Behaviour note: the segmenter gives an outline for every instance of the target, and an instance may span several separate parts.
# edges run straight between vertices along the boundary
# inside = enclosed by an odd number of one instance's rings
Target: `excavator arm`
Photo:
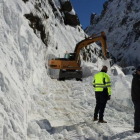
[[[90,37],[84,40],[83,40],[77,44],[74,51],[75,55],[75,61],[77,61],[80,51],[80,50],[88,45],[90,45],[92,43],[99,41],[101,41],[102,48],[103,54],[105,59],[107,59],[107,52],[106,51],[107,47],[106,40],[106,36],[104,32],[105,31],[102,31],[100,36],[94,35],[90,36]]]

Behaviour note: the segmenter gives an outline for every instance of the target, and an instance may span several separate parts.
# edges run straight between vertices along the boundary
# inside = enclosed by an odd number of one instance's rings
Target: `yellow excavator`
[[[77,44],[75,48],[74,53],[65,53],[65,54],[64,58],[59,58],[51,59],[49,62],[49,67],[52,69],[58,69],[60,70],[58,79],[61,80],[63,80],[71,78],[76,78],[77,81],[82,81],[82,70],[81,70],[82,68],[80,64],[81,64],[80,55],[79,57],[80,51],[81,49],[91,44],[92,43],[100,41],[102,46],[102,50],[104,58],[105,59],[107,59],[107,51],[106,36],[104,31],[102,31],[99,36],[98,34],[94,35],[93,35],[81,41]]]

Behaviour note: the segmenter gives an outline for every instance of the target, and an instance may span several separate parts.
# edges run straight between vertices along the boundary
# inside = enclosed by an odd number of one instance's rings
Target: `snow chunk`
[[[73,8],[69,13],[69,14],[73,15],[77,15],[76,14],[74,10]]]
[[[115,65],[112,67],[112,71],[113,75],[117,75],[115,76],[120,75],[124,77],[125,76],[123,72],[122,71],[121,67],[117,66],[119,65]]]

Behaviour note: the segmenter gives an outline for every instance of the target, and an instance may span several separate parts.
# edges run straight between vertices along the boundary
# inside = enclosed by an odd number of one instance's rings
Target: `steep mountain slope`
[[[0,0],[0,64],[0,115],[1,127],[0,125],[1,140],[23,140],[27,139],[27,131],[28,125],[30,121],[28,115],[28,114],[34,107],[34,102],[31,101],[34,95],[38,95],[43,96],[42,93],[44,93],[46,88],[50,86],[49,82],[51,78],[47,75],[47,71],[45,66],[47,59],[48,54],[52,53],[56,56],[62,55],[66,50],[73,51],[75,44],[84,38],[85,34],[80,26],[70,26],[63,21],[59,20],[62,18],[55,17],[56,10],[54,13],[53,10],[52,5],[50,5],[50,1],[32,1],[12,0],[13,1],[5,0]],[[58,8],[61,1],[52,1],[55,7],[56,7],[55,3],[57,2]],[[38,2],[41,6],[37,8],[36,2]],[[24,18],[27,14],[28,19]],[[36,10],[40,10],[40,13]],[[27,20],[31,18],[31,21]],[[61,2],[65,2],[64,0]],[[72,14],[75,12],[71,12]],[[73,11],[73,9],[70,10]]]
[[[104,8],[101,15],[92,14],[91,17],[91,24],[90,26],[86,28],[86,33],[91,34],[102,31],[103,29],[106,33],[107,37],[107,42],[109,50],[111,53],[116,59],[119,64],[123,67],[125,67],[129,65],[136,66],[140,64],[140,54],[139,56],[140,49],[139,44],[140,46],[140,22],[139,18],[140,14],[140,9],[139,4],[140,6],[140,1],[136,0],[107,0],[109,1],[105,2],[103,6]]]

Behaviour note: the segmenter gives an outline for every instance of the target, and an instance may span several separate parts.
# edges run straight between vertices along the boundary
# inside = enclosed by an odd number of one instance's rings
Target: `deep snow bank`
[[[22,0],[17,1],[15,0],[11,1],[5,0],[1,0],[0,3],[0,51],[0,99],[0,120],[1,122],[0,127],[1,139],[6,140],[25,140],[32,130],[27,133],[27,128],[30,127],[30,122],[33,119],[30,113],[31,111],[35,112],[39,114],[38,110],[36,110],[34,101],[35,95],[43,96],[43,93],[45,93],[45,89],[49,86],[50,77],[48,77],[45,65],[46,59],[47,54],[52,53],[56,55],[62,54],[67,50],[72,51],[76,42],[82,39],[84,35],[83,31],[80,33],[77,27],[73,27],[61,25],[59,21],[55,17],[53,13],[51,13],[52,9],[48,4],[48,12],[50,17],[46,23],[46,28],[50,36],[47,47],[43,44],[40,38],[35,35],[33,30],[30,27],[28,23],[29,22],[24,16],[24,14],[29,13],[35,9],[30,1],[25,4]],[[54,25],[57,23],[57,27]],[[46,49],[48,46],[48,50]]]

